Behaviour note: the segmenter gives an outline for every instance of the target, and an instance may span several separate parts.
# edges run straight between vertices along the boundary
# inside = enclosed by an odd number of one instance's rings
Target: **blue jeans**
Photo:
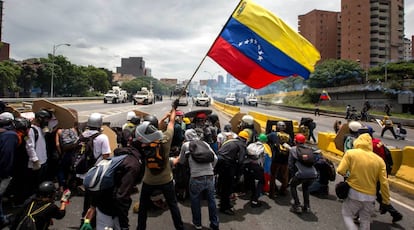
[[[170,210],[172,218],[174,223],[175,229],[180,229],[178,230],[184,229],[180,211],[178,207],[173,181],[165,184],[159,185],[150,185],[143,182],[142,184],[140,200],[140,205],[138,215],[138,223],[137,230],[142,230],[146,229],[147,212],[152,203],[151,196],[155,190],[161,190],[165,198]]]
[[[200,204],[203,191],[207,192],[206,193],[208,205],[209,217],[210,223],[210,227],[218,228],[219,220],[217,214],[215,197],[215,184],[213,175],[207,175],[209,176],[191,177],[190,179],[189,188],[191,204],[192,218],[193,224],[197,226],[201,226],[201,208]]]

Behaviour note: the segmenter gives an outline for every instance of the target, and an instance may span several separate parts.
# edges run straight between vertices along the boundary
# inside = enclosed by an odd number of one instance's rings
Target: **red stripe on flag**
[[[264,69],[259,65],[247,57],[242,53],[235,48],[224,39],[220,36],[213,45],[208,55],[229,73],[235,77],[239,80],[252,88],[257,89],[264,87],[269,84],[275,81],[282,79],[287,77],[275,75],[269,72]]]

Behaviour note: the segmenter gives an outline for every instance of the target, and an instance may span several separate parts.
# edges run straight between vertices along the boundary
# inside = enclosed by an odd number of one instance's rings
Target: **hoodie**
[[[371,136],[366,133],[361,135],[355,139],[353,144],[354,148],[347,151],[337,168],[337,173],[344,176],[349,170],[349,176],[347,181],[351,188],[352,189],[358,192],[375,197],[376,195],[376,190],[377,182],[381,183],[380,184],[381,195],[383,196],[383,204],[390,204],[390,197],[388,180],[387,179],[386,166],[382,158],[373,152],[372,141]],[[353,198],[350,192],[350,198]]]
[[[218,159],[216,155],[213,150],[209,147],[212,152],[213,154],[214,152],[214,161],[211,163],[199,163],[194,161],[191,156],[189,152],[189,145],[191,141],[195,140],[199,140],[197,133],[194,129],[189,129],[185,131],[185,143],[182,145],[179,158],[179,163],[181,164],[185,164],[187,160],[189,164],[191,177],[210,176],[214,175],[214,167],[217,162]],[[205,142],[206,145],[209,146],[208,143]]]

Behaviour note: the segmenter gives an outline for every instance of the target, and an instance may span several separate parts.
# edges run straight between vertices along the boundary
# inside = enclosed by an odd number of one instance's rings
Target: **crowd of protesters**
[[[307,143],[317,143],[312,131],[317,127],[312,119],[302,121],[306,132],[294,134],[285,121],[278,121],[274,128],[265,133],[255,129],[253,117],[245,114],[237,125],[226,124],[222,131],[217,115],[201,111],[188,118],[182,111],[177,110],[177,101],[173,102],[171,111],[159,120],[154,115],[138,116],[132,111],[127,114],[127,121],[117,132],[118,149],[114,153],[128,155],[116,177],[116,186],[109,191],[96,196],[83,188],[82,184],[85,174],[74,171],[76,144],[83,138],[93,137],[93,153],[95,164],[107,159],[112,155],[109,139],[102,131],[103,119],[102,114],[94,113],[89,116],[85,127],[80,128],[76,121],[72,128],[64,129],[60,128],[52,111],[45,109],[35,112],[34,120],[14,116],[7,112],[0,112],[0,135],[1,145],[0,169],[1,177],[0,196],[10,196],[13,207],[21,207],[20,217],[27,209],[29,200],[43,200],[38,205],[52,202],[52,196],[61,195],[61,208],[53,206],[56,211],[49,218],[62,218],[71,192],[85,197],[81,216],[80,229],[85,230],[108,227],[116,229],[129,229],[128,211],[132,204],[131,195],[137,190],[136,186],[141,183],[139,206],[137,207],[138,221],[137,229],[146,229],[146,222],[150,208],[169,208],[175,229],[183,229],[184,225],[178,205],[178,198],[185,199],[189,197],[191,202],[192,220],[195,229],[202,229],[203,223],[200,207],[201,198],[207,197],[209,213],[208,221],[210,229],[219,229],[218,211],[226,215],[236,215],[233,207],[235,194],[249,193],[250,207],[259,209],[263,203],[260,198],[266,194],[272,199],[290,194],[292,201],[290,211],[296,213],[311,212],[309,194],[328,195],[329,166],[319,150]],[[349,123],[350,135],[344,139],[346,162],[341,162],[338,172],[346,177],[350,184],[352,191],[343,206],[344,221],[348,227],[352,225],[349,219],[357,217],[362,226],[366,226],[370,218],[369,213],[372,208],[364,199],[371,201],[375,194],[371,188],[361,188],[357,186],[367,181],[358,181],[360,177],[353,174],[354,167],[365,167],[352,164],[356,154],[347,154],[354,151],[372,154],[372,149],[358,143],[373,140],[369,135],[360,136],[362,126]],[[382,212],[390,212],[394,222],[401,220],[403,216],[391,206],[386,183],[382,175],[369,183],[375,184],[376,198],[380,203]],[[211,162],[197,162],[191,154],[190,142],[201,140],[215,157]],[[164,160],[158,170],[153,169],[146,160],[151,154],[157,154]],[[0,223],[2,227],[7,225],[16,226],[17,220],[13,221],[3,210],[0,202]],[[303,148],[311,151],[314,164],[303,163]],[[371,208],[366,213],[354,207],[364,197],[362,206]],[[372,167],[382,171],[383,162],[376,160]],[[297,186],[302,186],[303,200],[299,199]],[[342,125],[337,123],[334,128],[337,133]],[[42,229],[47,229],[48,225],[42,222]],[[358,138],[364,141],[355,142]],[[216,208],[216,197],[219,201]],[[275,181],[281,182],[279,187]]]

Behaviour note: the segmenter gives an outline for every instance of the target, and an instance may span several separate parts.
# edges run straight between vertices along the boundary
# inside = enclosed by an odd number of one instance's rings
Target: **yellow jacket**
[[[386,166],[382,158],[380,157],[372,151],[372,140],[369,134],[366,133],[359,136],[354,142],[354,149],[348,150],[342,159],[337,169],[338,174],[345,176],[348,170],[350,173],[347,181],[351,188],[362,193],[375,196],[377,183],[379,181],[381,186],[380,190],[382,195],[384,204],[390,204],[390,199],[389,186],[386,171]]]

